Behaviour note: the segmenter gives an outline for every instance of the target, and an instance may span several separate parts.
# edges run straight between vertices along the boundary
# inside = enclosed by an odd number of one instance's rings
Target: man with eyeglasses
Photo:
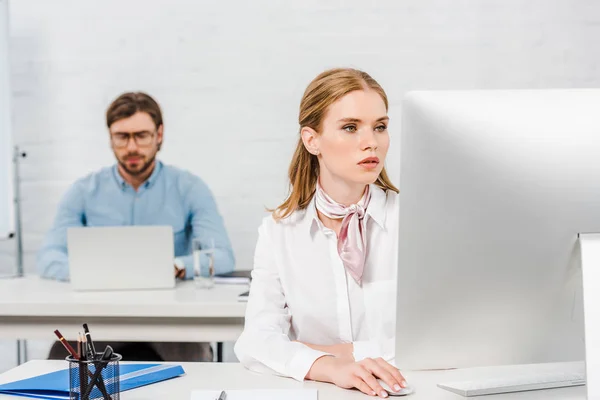
[[[106,113],[106,121],[109,132],[111,146],[117,161],[115,165],[101,169],[75,182],[69,189],[60,203],[54,224],[47,235],[37,258],[37,270],[42,277],[64,281],[70,280],[67,247],[67,228],[78,226],[165,225],[172,225],[174,233],[174,275],[180,279],[191,279],[195,273],[191,253],[191,242],[194,238],[207,247],[214,247],[214,269],[217,274],[234,270],[234,257],[230,242],[214,199],[209,189],[201,179],[190,173],[158,161],[156,157],[162,146],[164,129],[161,110],[157,102],[145,93],[123,93],[109,107]],[[212,349],[208,343],[131,343],[110,343],[114,350],[122,355],[126,360],[212,361]],[[64,348],[57,342],[51,350],[49,358],[64,358]],[[206,258],[200,262],[211,262]]]

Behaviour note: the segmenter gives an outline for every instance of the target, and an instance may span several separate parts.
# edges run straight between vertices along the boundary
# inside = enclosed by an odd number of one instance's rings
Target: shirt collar
[[[155,166],[153,171],[149,178],[139,187],[150,188],[156,181],[163,167],[162,161],[156,160]],[[118,184],[120,188],[125,189],[128,184],[123,178],[119,172],[118,168],[118,164],[115,164],[113,168],[113,172]]]
[[[366,212],[381,228],[385,229],[385,223],[387,212],[386,204],[387,202],[387,196],[385,191],[375,184],[371,184],[370,187],[371,193],[371,197],[369,205]]]
[[[387,212],[386,207],[386,199],[387,197],[385,191],[376,185],[374,184],[370,184],[371,198],[366,212],[381,228],[385,229],[385,220]],[[309,229],[311,234],[313,234],[315,228],[320,228],[322,224],[318,217],[315,201],[315,197],[313,194],[313,197],[305,210],[305,213],[302,222],[302,224],[306,225],[306,229]]]
[[[159,160],[156,160],[154,169],[151,175],[146,181],[143,186],[147,188],[153,186],[156,181],[157,180],[160,173],[162,171],[163,165]]]
[[[302,223],[306,225],[306,229],[308,229],[311,235],[318,229],[321,227],[321,222],[318,217],[315,202],[315,197],[313,194],[313,197],[305,210],[305,214]]]

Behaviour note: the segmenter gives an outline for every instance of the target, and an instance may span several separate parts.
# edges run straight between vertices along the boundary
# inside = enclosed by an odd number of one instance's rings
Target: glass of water
[[[209,289],[214,287],[214,277],[215,273],[214,262],[214,240],[211,240],[211,247],[207,248],[202,246],[200,239],[194,238],[192,241],[192,246],[194,265],[194,281],[197,287],[203,289]],[[208,258],[208,263],[202,265],[201,261],[204,257]]]

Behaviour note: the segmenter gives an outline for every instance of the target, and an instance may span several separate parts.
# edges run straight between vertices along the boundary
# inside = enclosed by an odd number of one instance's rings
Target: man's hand
[[[174,265],[175,273],[175,278],[180,279],[184,279],[185,277],[185,269],[181,269]]]

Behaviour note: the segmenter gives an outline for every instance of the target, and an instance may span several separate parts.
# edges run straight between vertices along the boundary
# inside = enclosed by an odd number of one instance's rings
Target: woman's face
[[[334,180],[339,183],[344,183],[349,186],[370,184],[376,181],[384,166],[384,162],[389,148],[389,138],[387,126],[389,120],[384,101],[378,93],[372,90],[357,90],[349,93],[332,104],[327,111],[322,122],[321,131],[317,133],[309,128],[303,128],[302,133],[303,141],[309,152],[317,154],[319,159],[321,179]]]

